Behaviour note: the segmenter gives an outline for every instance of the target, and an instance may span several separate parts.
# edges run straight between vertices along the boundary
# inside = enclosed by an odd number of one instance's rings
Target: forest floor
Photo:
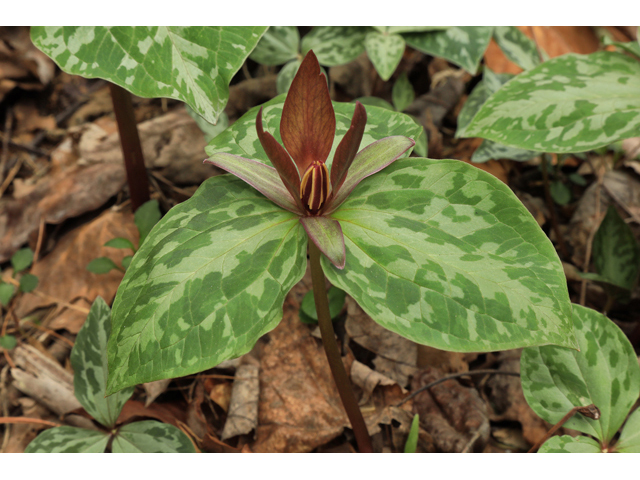
[[[3,282],[16,284],[10,260],[15,251],[28,246],[35,254],[29,272],[39,278],[36,290],[15,295],[2,309],[0,337],[11,335],[18,340],[14,348],[0,348],[0,417],[25,418],[26,423],[0,423],[0,452],[21,452],[50,423],[97,428],[73,395],[73,373],[68,356],[95,297],[102,296],[110,305],[124,274],[117,269],[100,275],[87,270],[88,263],[99,257],[110,257],[118,264],[128,252],[103,246],[115,236],[138,241],[108,84],[66,74],[32,45],[26,28],[0,28],[0,258]],[[138,417],[170,423],[184,431],[202,452],[355,452],[355,442],[331,376],[317,328],[299,321],[300,302],[311,285],[309,273],[286,298],[283,321],[245,356],[196,375],[139,385],[123,409],[119,423]],[[451,353],[417,345],[379,326],[348,297],[334,327],[377,452],[402,452],[415,412],[421,417],[418,452],[525,452],[551,428],[526,405],[518,376],[501,374],[519,372],[520,350],[479,354]],[[629,337],[637,352],[640,347],[640,294],[636,291],[629,303],[609,302],[602,288],[581,278],[578,272],[590,271],[593,237],[609,205],[614,205],[640,239],[640,163],[636,159],[640,138],[625,140],[622,153],[606,149],[583,156],[551,156],[553,181],[562,185],[552,198],[545,196],[540,157],[524,162],[497,159],[474,165],[494,175],[513,190],[554,243],[564,267],[572,301],[607,313]],[[417,96],[412,108],[424,120],[430,158],[451,158],[468,162],[482,139],[455,137],[457,116],[478,79],[441,59],[408,49],[391,81],[381,81],[365,54],[349,64],[328,69],[332,99],[340,102],[373,95],[390,101],[394,78],[406,71]],[[133,98],[152,194],[164,212],[190,197],[206,178],[223,173],[203,164],[205,136],[180,101]],[[276,70],[248,61],[233,79],[226,113],[231,124],[252,107],[276,96]],[[536,27],[540,44],[552,57],[570,52],[590,53],[603,47],[590,27]],[[483,62],[497,73],[517,73],[522,70],[507,60],[495,44],[490,45]],[[411,392],[446,375],[488,369],[494,373],[453,378],[407,399]],[[610,28],[609,33],[621,41],[633,40],[633,30]]]

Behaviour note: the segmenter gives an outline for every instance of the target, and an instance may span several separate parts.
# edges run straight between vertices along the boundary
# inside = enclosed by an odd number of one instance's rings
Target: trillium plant
[[[367,429],[348,380],[332,328],[324,280],[347,292],[377,323],[415,342],[446,350],[483,352],[530,346],[553,345],[577,348],[563,268],[550,241],[508,187],[492,176],[461,161],[408,158],[421,130],[407,115],[361,104],[333,103],[313,50],[302,62],[285,100],[280,96],[249,112],[209,143],[207,162],[231,173],[206,180],[191,199],[173,208],[152,230],[130,263],[113,305],[112,333],[108,346],[109,373],[107,394],[144,382],[196,373],[248,352],[261,336],[276,327],[282,317],[284,297],[306,272],[308,252],[318,319],[330,367],[361,451],[372,451]]]

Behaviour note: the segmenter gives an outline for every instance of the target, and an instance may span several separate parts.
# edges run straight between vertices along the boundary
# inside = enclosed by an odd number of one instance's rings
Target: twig
[[[560,421],[549,430],[546,435],[531,448],[528,453],[535,453],[542,445],[548,439],[560,428],[577,412],[591,419],[598,420],[601,414],[598,408],[593,404],[590,405],[573,407]]]
[[[48,421],[40,419],[20,417],[0,417],[0,424],[28,423],[33,423],[40,424],[52,427],[56,427],[61,426],[61,424]]]
[[[520,376],[520,373],[516,372],[511,372],[489,369],[484,370],[475,370],[467,372],[461,372],[445,376],[426,385],[413,392],[397,404],[396,407],[399,407],[420,393],[448,380],[454,379],[465,376],[478,375],[501,375]]]
[[[0,199],[4,194],[4,193],[11,183],[19,171],[22,166],[23,160],[24,159],[20,158],[9,172],[0,187]]]
[[[16,368],[16,366],[8,352],[5,350],[3,350],[3,354],[7,362],[11,368]]]
[[[3,138],[3,148],[0,160],[0,178],[4,177],[4,173],[6,168],[6,164],[8,159],[8,148],[12,131],[13,117],[12,110],[9,109],[5,121],[5,125]]]
[[[72,304],[66,302],[55,297],[43,293],[36,289],[30,293],[41,297],[53,302],[53,303],[87,314],[89,313],[89,309]],[[13,278],[9,278],[7,281],[15,285],[15,286],[19,286],[19,282]]]
[[[32,145],[18,143],[11,140],[7,137],[6,133],[0,133],[0,137],[2,140],[7,142],[8,146],[42,157],[50,157],[50,153],[38,148],[31,146]],[[7,150],[5,147],[5,151]]]
[[[2,404],[2,415],[6,417],[9,415],[8,401],[8,397],[6,394],[7,377],[10,365],[6,365],[0,373],[0,401]],[[0,448],[0,452],[5,452],[6,447],[8,443],[10,434],[10,424],[6,424],[4,431],[4,435],[2,444]],[[12,366],[11,368],[16,368]]]
[[[53,330],[43,326],[34,323],[28,320],[27,319],[24,323],[44,332],[55,337],[68,344],[72,349],[74,346],[74,342],[63,336],[59,334]]]
[[[44,234],[45,220],[43,215],[40,219],[39,231],[35,250],[32,264],[34,265],[38,262],[40,253],[41,251]]]

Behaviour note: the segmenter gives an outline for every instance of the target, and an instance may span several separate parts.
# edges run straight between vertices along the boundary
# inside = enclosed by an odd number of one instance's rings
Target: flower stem
[[[344,407],[353,429],[360,453],[373,453],[372,446],[368,431],[345,369],[335,337],[329,309],[329,304],[325,284],[325,277],[320,262],[321,252],[312,240],[308,241],[313,290],[318,321],[324,347],[331,371]]]

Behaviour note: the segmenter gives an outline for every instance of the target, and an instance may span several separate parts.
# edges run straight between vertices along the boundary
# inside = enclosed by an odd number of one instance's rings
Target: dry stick
[[[324,347],[331,371],[341,399],[355,435],[360,453],[373,453],[372,446],[367,427],[348,378],[335,337],[329,309],[328,297],[325,286],[325,277],[320,262],[321,252],[310,238],[308,242],[313,291],[319,326]]]
[[[586,406],[578,406],[573,408],[555,425],[548,431],[546,435],[531,448],[527,453],[535,453],[542,445],[548,439],[560,428],[577,412],[578,412],[587,417],[596,420],[600,419],[600,410],[593,404]]]
[[[56,427],[61,426],[61,424],[47,421],[41,419],[18,417],[0,417],[0,424],[25,423],[33,423],[40,424],[52,427]]]
[[[448,380],[454,379],[465,376],[478,375],[499,375],[520,376],[520,373],[514,372],[503,371],[492,369],[487,369],[483,370],[477,370],[466,372],[461,372],[445,376],[426,385],[413,392],[395,406],[399,407],[420,393]]]
[[[12,110],[9,109],[5,121],[5,126],[3,138],[3,148],[0,160],[0,178],[4,177],[6,166],[8,159],[8,150],[10,139],[12,132],[13,117]]]
[[[121,142],[132,206],[133,211],[136,211],[139,207],[150,199],[148,178],[141,146],[130,93],[115,84],[110,83],[109,85]]]

